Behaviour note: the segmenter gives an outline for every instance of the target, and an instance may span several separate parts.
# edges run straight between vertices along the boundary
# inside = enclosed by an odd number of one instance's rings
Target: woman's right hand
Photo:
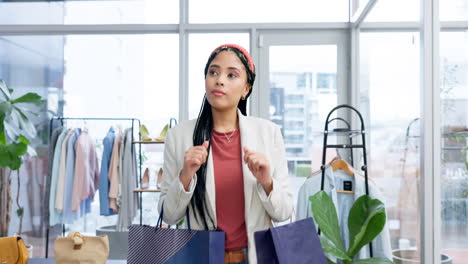
[[[187,191],[190,183],[193,177],[204,162],[205,164],[208,154],[207,150],[210,142],[206,141],[202,144],[203,145],[190,147],[184,154],[184,166],[179,176],[185,190]]]

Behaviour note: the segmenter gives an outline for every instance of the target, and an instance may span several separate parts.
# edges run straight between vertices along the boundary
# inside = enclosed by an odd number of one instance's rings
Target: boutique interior
[[[250,51],[258,74],[247,106],[249,115],[271,120],[280,127],[285,145],[289,185],[294,200],[296,220],[311,216],[309,197],[320,190],[324,177],[336,177],[338,196],[353,200],[368,191],[385,205],[386,219],[381,241],[382,250],[389,252],[395,263],[466,263],[468,254],[468,0],[367,0],[289,1],[243,0],[227,3],[217,1],[107,0],[71,1],[0,1],[0,79],[14,99],[31,92],[40,96],[45,103],[26,107],[36,134],[30,141],[29,151],[21,157],[21,166],[14,170],[1,170],[1,236],[20,235],[30,248],[30,256],[37,258],[54,257],[54,239],[73,231],[92,236],[108,234],[110,246],[109,259],[127,259],[128,225],[156,225],[159,214],[157,208],[163,163],[164,141],[167,130],[186,120],[197,118],[205,91],[203,69],[212,50],[223,43],[236,43]],[[80,162],[95,173],[96,188],[77,199],[78,186],[71,184],[69,179]],[[122,196],[105,182],[115,170],[111,165],[103,170],[102,163],[122,162],[125,176],[118,191],[129,193]],[[93,142],[91,160],[75,160],[73,144],[78,139]],[[122,141],[120,153],[116,156],[108,140],[118,134]],[[12,126],[3,125],[1,134],[20,135]],[[346,214],[341,216],[340,228],[346,228]],[[345,173],[341,177],[328,172],[338,169]],[[8,99],[5,92],[0,102]]]

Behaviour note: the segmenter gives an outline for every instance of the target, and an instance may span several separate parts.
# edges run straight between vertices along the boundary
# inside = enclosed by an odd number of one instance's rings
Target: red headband
[[[229,47],[234,48],[240,51],[246,58],[248,62],[250,70],[254,73],[255,73],[255,70],[253,61],[248,51],[239,45],[235,44],[223,44],[218,47],[212,52],[210,56],[218,50],[225,47]]]

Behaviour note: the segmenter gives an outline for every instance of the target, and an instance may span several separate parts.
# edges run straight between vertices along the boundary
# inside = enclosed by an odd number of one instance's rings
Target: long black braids
[[[205,228],[208,229],[208,220],[214,227],[214,218],[209,212],[206,197],[206,175],[207,161],[196,172],[197,178],[197,183],[191,201],[191,205],[195,212],[194,213],[196,220],[199,217]],[[209,141],[208,153],[207,160],[210,154],[211,139],[213,131],[213,120],[211,108],[205,94],[202,104],[196,123],[193,135],[193,145],[196,146],[202,145],[204,141]],[[221,47],[211,54],[206,64],[204,71],[204,76],[206,78],[210,64],[219,53],[223,51],[231,51],[235,53],[243,64],[247,72],[247,82],[249,83],[250,87],[249,91],[245,98],[241,99],[238,104],[238,108],[243,115],[247,115],[246,111],[247,105],[247,99],[251,94],[256,75],[255,70],[249,67],[249,63],[245,55],[241,51],[234,47]]]

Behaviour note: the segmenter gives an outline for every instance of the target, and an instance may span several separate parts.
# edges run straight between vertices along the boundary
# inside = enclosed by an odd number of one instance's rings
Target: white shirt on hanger
[[[331,198],[336,208],[345,249],[349,249],[349,241],[348,218],[349,212],[355,200],[365,194],[365,178],[357,174],[353,176],[341,170],[334,171],[330,165],[325,171],[325,177],[324,190]],[[311,209],[311,202],[308,198],[321,190],[321,172],[306,180],[299,190],[297,205],[296,219],[299,220],[313,216]],[[385,257],[391,260],[392,258],[390,236],[388,227],[388,223],[386,223],[381,233],[372,241],[373,253],[373,257]],[[376,185],[369,181],[369,196],[374,199],[378,199],[384,203],[383,196]],[[365,245],[360,251],[356,257],[360,259],[370,258],[369,245]],[[337,191],[342,190],[345,183],[351,181],[352,187],[354,194],[342,193],[337,193]]]

